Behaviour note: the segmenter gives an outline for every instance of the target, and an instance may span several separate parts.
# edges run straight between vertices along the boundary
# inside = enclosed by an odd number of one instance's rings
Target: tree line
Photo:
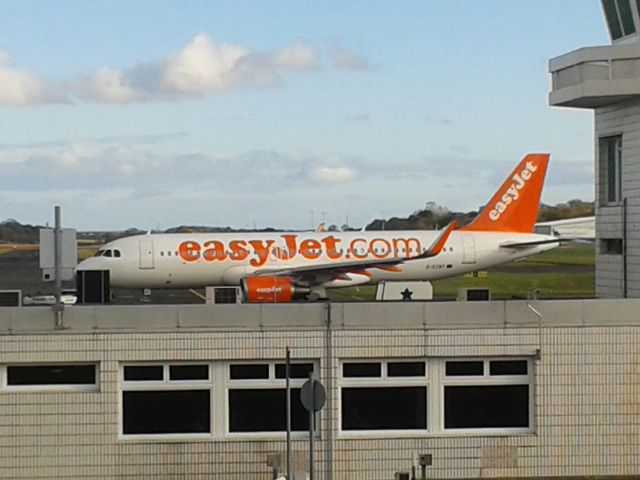
[[[376,219],[366,225],[365,230],[431,230],[441,228],[455,218],[460,226],[467,224],[477,215],[479,211],[461,212],[453,212],[430,201],[424,208],[416,211],[406,217],[392,217],[388,219]],[[553,206],[541,204],[537,221],[550,221],[588,216],[594,215],[594,203],[576,199]],[[39,230],[43,226],[24,225],[13,219],[0,222],[0,243],[37,244],[39,240]],[[119,238],[147,232],[134,228],[121,231],[99,232],[78,232],[78,240],[90,240],[103,243]],[[229,227],[189,226],[178,226],[157,233],[194,233],[198,232],[213,233],[254,231],[245,229],[236,229]],[[330,225],[325,229],[329,231],[348,230],[361,230],[344,224],[340,229],[335,225]],[[266,228],[258,231],[267,232],[277,231],[272,228]]]

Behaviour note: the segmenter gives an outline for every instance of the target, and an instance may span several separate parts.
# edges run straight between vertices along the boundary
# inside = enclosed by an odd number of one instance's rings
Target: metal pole
[[[628,298],[628,267],[627,260],[628,262],[627,251],[627,238],[628,216],[628,207],[627,200],[626,196],[623,200],[622,212],[623,218],[623,237],[622,241],[623,267],[623,298]]]
[[[286,377],[286,450],[287,472],[287,480],[292,480],[292,476],[291,441],[291,419],[290,376],[290,350],[287,345],[286,350],[285,377]]]
[[[324,429],[325,453],[325,480],[333,480],[333,426],[332,422],[334,413],[333,408],[333,362],[332,339],[332,331],[331,302],[325,303],[326,315],[326,353],[325,351],[326,372],[329,372],[325,379],[328,394],[326,401],[327,403],[324,418],[325,425]]]
[[[309,480],[314,480],[314,422],[316,403],[315,398],[315,386],[313,370],[309,374],[309,380],[311,383],[311,395],[313,408],[309,409]]]
[[[56,327],[62,327],[62,312],[64,308],[61,302],[62,282],[62,239],[61,216],[61,210],[60,206],[55,206],[54,209],[55,222],[54,231],[54,265],[55,287],[55,304],[53,308],[56,315]]]

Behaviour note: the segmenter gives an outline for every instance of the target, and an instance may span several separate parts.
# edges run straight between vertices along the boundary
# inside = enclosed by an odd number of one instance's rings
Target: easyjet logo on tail
[[[537,171],[538,167],[533,164],[530,160],[526,164],[524,169],[520,172],[513,175],[513,181],[501,198],[494,205],[488,216],[493,221],[497,221],[503,213],[508,209],[510,204],[520,198],[520,191],[524,189],[531,178],[533,173]]]
[[[550,154],[528,154],[522,159],[487,203],[485,207],[472,222],[461,229],[463,231],[493,231],[531,233],[534,229],[541,194]]]

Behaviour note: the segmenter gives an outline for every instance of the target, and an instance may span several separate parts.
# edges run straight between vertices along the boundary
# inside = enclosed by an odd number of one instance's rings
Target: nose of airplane
[[[76,267],[76,271],[93,270],[105,269],[103,265],[100,265],[100,262],[98,258],[91,257],[81,261]]]

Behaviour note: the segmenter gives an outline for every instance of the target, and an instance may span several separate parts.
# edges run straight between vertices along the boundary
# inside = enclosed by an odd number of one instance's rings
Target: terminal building
[[[311,370],[326,390],[326,406],[315,415],[315,478],[323,480],[396,480],[422,477],[420,459],[431,458],[424,475],[428,478],[599,478],[603,476],[637,478],[640,465],[640,299],[607,300],[356,303],[333,304],[130,306],[67,306],[59,323],[49,307],[0,308],[0,479],[152,478],[157,479],[269,479],[286,471],[284,364],[287,346],[292,353],[292,478],[304,478],[309,469],[308,415],[299,401],[301,386]]]
[[[601,0],[602,6],[611,39],[611,45],[581,48],[550,60],[549,67],[552,78],[552,90],[549,96],[549,104],[556,106],[591,109],[595,112],[596,232],[597,243],[596,260],[596,296],[611,298],[640,297],[640,6],[636,0]]]
[[[289,480],[306,478],[311,470],[309,430],[313,425],[315,479],[322,480],[381,480],[497,478],[638,478],[640,471],[640,298],[640,288],[640,149],[640,16],[636,0],[602,1],[612,36],[612,45],[578,50],[550,61],[553,84],[551,105],[594,109],[596,118],[596,218],[598,299],[497,301],[171,305],[72,305],[60,311],[42,306],[0,308],[0,479],[167,479],[268,480],[290,472]],[[326,404],[310,417],[301,400],[301,389],[311,374],[325,387]],[[287,456],[285,357],[291,351],[291,451]]]

